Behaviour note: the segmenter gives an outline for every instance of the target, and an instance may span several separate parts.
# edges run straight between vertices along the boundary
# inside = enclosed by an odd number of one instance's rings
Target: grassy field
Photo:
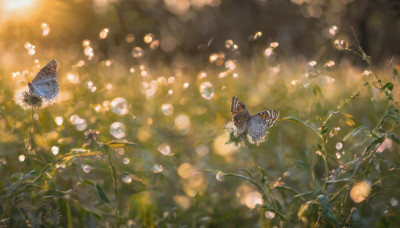
[[[394,227],[400,224],[398,199],[400,192],[399,117],[398,113],[400,67],[396,53],[397,46],[389,40],[385,43],[363,46],[366,39],[355,29],[330,22],[358,3],[335,1],[336,12],[328,3],[259,1],[244,3],[224,1],[71,1],[20,0],[1,3],[0,37],[0,78],[0,226],[13,227]],[[278,110],[280,115],[261,141],[253,142],[246,133],[239,135],[232,121],[231,98],[238,97],[252,114],[265,110]],[[60,90],[52,100],[36,96],[28,86],[44,66],[53,59],[57,60],[57,81]],[[264,19],[287,8],[290,27],[284,21],[263,23]],[[369,22],[373,29],[388,18],[375,12]],[[258,10],[258,17],[245,13],[249,10]],[[241,12],[248,17],[239,18],[235,12]]]

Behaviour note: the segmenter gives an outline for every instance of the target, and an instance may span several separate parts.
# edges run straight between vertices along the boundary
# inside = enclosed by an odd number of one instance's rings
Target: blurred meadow
[[[400,3],[394,0],[167,0],[0,0],[0,227],[395,227],[400,225],[400,209],[398,203],[400,194],[399,107]],[[239,97],[251,114],[270,109],[279,110],[280,116],[261,142],[248,142],[246,135],[238,137],[232,124],[231,101],[233,96]],[[61,92],[53,99],[33,104],[27,85],[45,65],[53,59],[58,61],[57,80]]]

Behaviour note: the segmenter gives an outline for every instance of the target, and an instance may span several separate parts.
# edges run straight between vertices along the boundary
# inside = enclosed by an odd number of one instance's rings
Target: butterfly
[[[266,129],[272,126],[274,122],[279,116],[279,111],[275,110],[267,110],[257,113],[253,115],[250,115],[244,104],[237,98],[233,95],[231,103],[231,112],[233,116],[233,122],[237,129],[239,134],[242,134],[247,131],[247,132],[253,141],[257,141],[263,138],[265,134]]]
[[[30,92],[31,93],[35,95],[46,99],[49,100],[55,97],[59,92],[59,87],[57,81],[57,62],[56,60],[52,60],[40,70],[30,84],[29,82],[28,85]]]

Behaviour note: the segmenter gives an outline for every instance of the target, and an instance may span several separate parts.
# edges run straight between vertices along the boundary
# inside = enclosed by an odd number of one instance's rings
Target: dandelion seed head
[[[101,133],[100,132],[96,130],[92,129],[90,129],[86,131],[85,130],[84,135],[85,139],[89,141],[90,142],[95,142],[96,140],[97,135]]]
[[[37,109],[43,107],[41,106],[45,104],[44,99],[40,97],[35,95],[30,92],[28,86],[26,86],[15,92],[14,99],[17,105],[18,105],[25,110],[33,109]]]

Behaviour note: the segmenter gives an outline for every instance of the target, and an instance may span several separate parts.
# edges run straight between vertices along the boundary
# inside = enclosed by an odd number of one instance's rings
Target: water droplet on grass
[[[120,139],[120,138],[124,138],[126,134],[126,128],[124,124],[120,122],[115,122],[111,124],[110,128],[110,132],[113,137]]]
[[[125,115],[129,113],[129,107],[128,103],[126,99],[122,97],[117,97],[111,101],[111,107],[113,112],[118,115]]]
[[[157,149],[158,149],[158,151],[164,155],[166,155],[167,156],[171,154],[171,150],[170,146],[166,143],[162,143],[164,144],[159,145]]]
[[[205,82],[203,82],[200,86],[200,93],[202,97],[208,100],[210,100],[214,97],[215,93],[215,88],[214,90],[213,84],[207,81]]]

